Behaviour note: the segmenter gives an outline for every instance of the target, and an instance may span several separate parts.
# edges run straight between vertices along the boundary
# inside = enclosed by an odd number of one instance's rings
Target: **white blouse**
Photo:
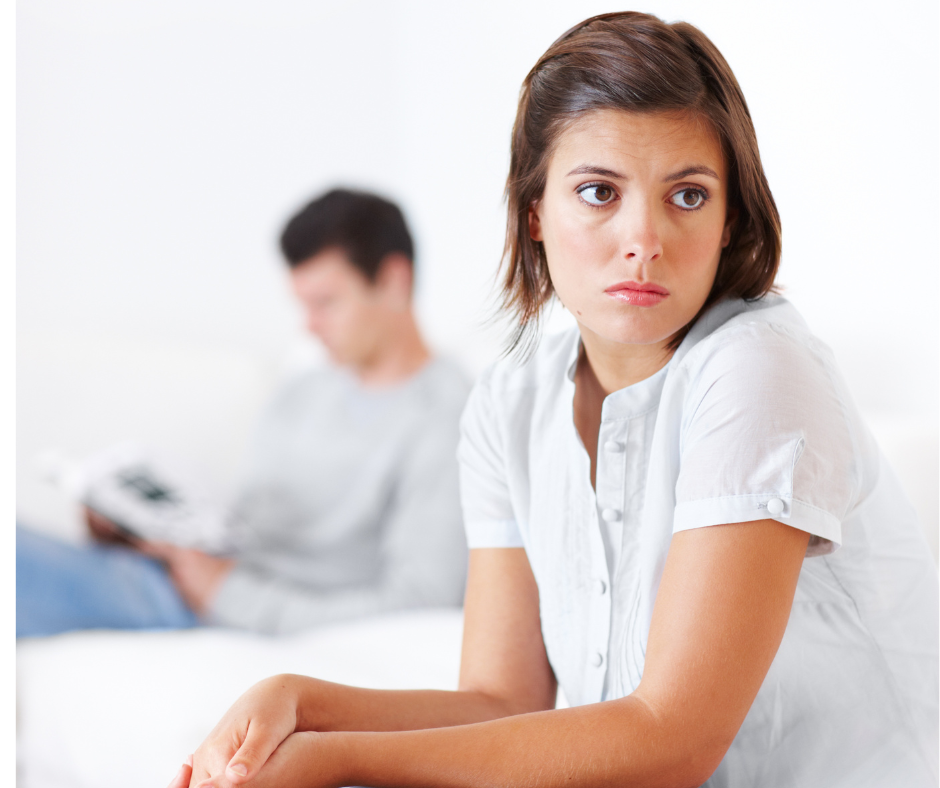
[[[771,518],[812,534],[785,636],[763,684],[733,744],[707,785],[716,787],[787,786],[936,786],[938,769],[938,587],[936,568],[913,510],[856,409],[828,351],[785,299],[771,296],[758,302],[726,301],[711,309],[693,328],[665,368],[649,378],[605,398],[597,447],[596,493],[590,482],[590,461],[574,425],[572,407],[580,335],[574,330],[545,339],[523,364],[505,359],[484,372],[464,411],[459,452],[462,504],[470,548],[525,547],[539,590],[542,633],[551,666],[570,704],[580,705],[629,695],[640,683],[653,605],[674,531]]]

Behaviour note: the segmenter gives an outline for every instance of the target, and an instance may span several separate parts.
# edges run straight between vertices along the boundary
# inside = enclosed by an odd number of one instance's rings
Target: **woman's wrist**
[[[382,761],[385,748],[380,746],[396,733],[383,733],[356,731],[339,731],[313,735],[320,739],[310,751],[316,752],[318,761],[316,767],[329,781],[330,785],[343,786],[369,784],[371,778],[386,772],[387,765],[383,768]]]
[[[336,786],[346,786],[362,784],[361,773],[363,769],[362,756],[364,739],[371,735],[360,732],[331,732],[319,735],[323,736],[323,750],[330,774]]]
[[[306,683],[314,680],[295,674],[279,674],[265,679],[254,688],[273,701],[284,710],[291,709],[294,716],[294,731],[312,730],[313,728],[305,727],[308,715],[304,707],[309,705],[311,692]]]
[[[334,729],[332,711],[337,693],[342,689],[341,685],[337,685],[310,677],[298,675],[291,675],[291,689],[296,711],[297,720],[295,730],[299,732],[310,731],[329,731]]]

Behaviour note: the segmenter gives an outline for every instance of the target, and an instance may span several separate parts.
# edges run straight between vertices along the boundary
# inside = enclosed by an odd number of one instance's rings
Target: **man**
[[[136,541],[129,546],[73,547],[19,528],[17,543],[17,636],[47,634],[70,629],[183,627],[207,623],[273,633],[297,631],[328,622],[403,608],[461,604],[466,567],[466,549],[460,517],[455,458],[459,417],[469,386],[455,366],[431,356],[419,332],[412,309],[413,243],[399,208],[376,195],[335,189],[310,203],[289,221],[280,238],[293,289],[306,314],[307,327],[322,341],[335,365],[295,378],[279,392],[258,427],[243,484],[229,519],[239,550],[235,558],[222,558],[168,544]],[[88,526],[99,541],[114,541],[117,531],[103,516],[88,510]]]

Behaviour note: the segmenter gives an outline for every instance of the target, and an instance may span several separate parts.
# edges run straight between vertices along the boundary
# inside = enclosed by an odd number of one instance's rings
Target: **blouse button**
[[[767,511],[773,518],[778,516],[784,511],[784,502],[778,498],[771,498],[767,504]]]
[[[616,522],[620,520],[621,515],[620,511],[612,508],[607,508],[601,511],[601,516],[603,520],[609,523]]]
[[[603,596],[606,592],[607,587],[605,582],[600,579],[595,579],[595,589],[598,595]]]
[[[614,440],[609,440],[604,443],[604,448],[607,452],[616,453],[621,452],[624,448],[622,443]]]
[[[598,668],[602,666],[604,661],[604,657],[601,652],[597,652],[592,656],[591,662],[593,666]]]

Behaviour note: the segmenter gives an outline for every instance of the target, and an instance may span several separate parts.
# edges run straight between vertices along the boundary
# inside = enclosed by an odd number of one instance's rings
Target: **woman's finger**
[[[281,743],[284,737],[276,731],[253,720],[249,725],[245,740],[230,760],[226,769],[225,775],[228,780],[236,784],[245,782],[254,777],[271,755]]]
[[[216,757],[211,757],[207,759],[203,753],[193,764],[190,779],[190,786],[195,787],[203,784],[207,781],[213,780],[214,776],[222,777],[226,761],[220,759]]]
[[[168,786],[168,788],[188,788],[192,772],[192,768],[190,763],[184,763],[179,770]]]

